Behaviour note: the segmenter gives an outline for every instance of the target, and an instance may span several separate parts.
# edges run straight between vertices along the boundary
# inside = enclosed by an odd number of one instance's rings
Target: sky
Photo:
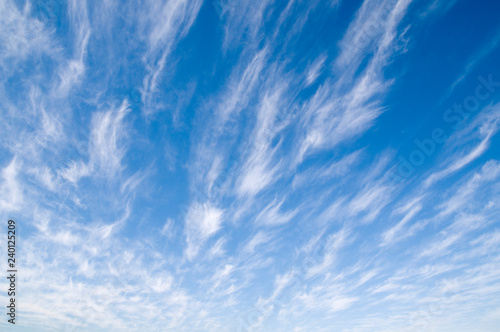
[[[7,220],[16,220],[17,295],[15,327],[7,322],[8,280],[0,277],[1,331],[295,331],[499,331],[500,321],[500,65],[500,1],[451,0],[272,0],[24,1],[0,0],[0,219],[1,275],[7,275]]]

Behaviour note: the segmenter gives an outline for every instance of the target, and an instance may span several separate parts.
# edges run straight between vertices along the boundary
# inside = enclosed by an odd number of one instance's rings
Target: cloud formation
[[[298,1],[168,0],[84,2],[74,1],[23,2],[7,0],[0,2],[0,211],[1,220],[15,219],[19,226],[20,294],[19,328],[41,331],[331,331],[333,326],[340,331],[496,330],[498,319],[500,237],[498,228],[500,163],[498,157],[499,82],[497,4],[430,0]],[[407,177],[395,176],[402,156],[415,155],[417,149],[423,157]],[[418,150],[435,129],[444,134],[429,152]],[[458,33],[464,29],[454,15],[467,15],[469,38]],[[474,102],[472,112],[452,106]],[[478,79],[485,97],[476,100]],[[7,280],[0,277],[0,289],[7,289]],[[0,320],[0,329],[11,328],[5,320]],[[0,291],[0,305],[9,299]],[[0,247],[6,248],[5,237],[0,235]],[[444,114],[460,117],[451,122]]]

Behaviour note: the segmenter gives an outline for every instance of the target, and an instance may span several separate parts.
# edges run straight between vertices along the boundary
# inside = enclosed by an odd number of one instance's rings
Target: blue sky
[[[22,331],[498,331],[500,324],[500,160],[499,127],[500,103],[500,2],[492,0],[383,0],[277,1],[265,0],[71,1],[53,0],[34,2],[0,0],[0,219],[18,221],[18,313],[16,329]],[[1,330],[14,330],[4,317],[0,322]],[[0,304],[7,304],[7,292],[0,291]],[[6,278],[0,278],[0,290],[8,288]],[[6,233],[0,244],[6,258]]]

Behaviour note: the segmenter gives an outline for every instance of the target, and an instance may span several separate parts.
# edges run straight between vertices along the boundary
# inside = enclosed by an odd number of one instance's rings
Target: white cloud
[[[143,6],[140,11],[140,24],[144,30],[144,34],[143,38],[147,40],[148,46],[148,50],[144,57],[147,73],[143,80],[143,85],[141,89],[142,99],[145,114],[149,114],[157,110],[153,98],[154,94],[159,92],[158,86],[159,80],[171,53],[175,45],[187,34],[194,22],[202,5],[203,1],[197,0],[193,1],[181,0],[171,0],[166,2],[158,1],[150,1]]]
[[[238,46],[238,42],[242,41],[244,33],[248,41],[252,45],[257,44],[259,33],[264,23],[264,13],[269,9],[269,5],[273,2],[266,0],[257,2],[249,0],[242,0],[237,3],[231,0],[217,0],[213,3],[219,8],[219,17],[224,20],[224,31],[225,35],[222,47],[224,50]]]
[[[256,223],[260,225],[275,226],[284,224],[288,222],[298,213],[297,209],[284,212],[283,213],[281,208],[284,202],[284,198],[280,201],[275,199],[266,206],[262,210],[255,218]]]
[[[357,136],[367,130],[382,112],[382,108],[373,98],[385,92],[392,81],[385,81],[382,73],[384,68],[398,49],[399,36],[397,30],[398,25],[404,16],[410,1],[404,0],[398,1],[394,6],[388,1],[377,2],[369,0],[364,2],[355,19],[350,25],[341,43],[341,52],[336,61],[336,70],[340,77],[335,81],[327,79],[310,100],[304,104],[303,117],[303,124],[306,131],[299,144],[299,153],[296,159],[296,163],[301,163],[307,154],[315,150],[335,147],[339,143]],[[369,60],[368,64],[357,77],[353,78],[354,73],[360,69],[361,62],[366,54],[367,48],[374,51],[373,57]]]
[[[258,246],[266,243],[272,238],[267,233],[260,231],[252,237],[245,245],[243,249],[243,252],[253,254],[256,249]]]
[[[306,85],[310,85],[314,83],[323,70],[324,64],[327,58],[326,54],[322,54],[309,66],[306,78]]]
[[[216,241],[216,243],[209,249],[208,253],[209,259],[211,259],[222,256],[224,255],[226,251],[225,251],[224,247],[226,243],[226,240],[223,236]]]
[[[171,239],[173,237],[174,233],[174,226],[175,228],[174,222],[172,219],[168,218],[163,227],[161,230],[161,234],[167,238],[167,239]]]
[[[413,23],[416,15],[405,16],[408,8],[423,8],[405,0],[363,1],[339,44],[335,40],[343,31],[330,29],[339,1],[237,2],[225,0],[220,9],[221,25],[204,25],[214,20],[214,4],[200,0],[134,1],[125,6],[109,0],[98,5],[72,0],[64,5],[63,24],[48,25],[36,18],[38,2],[20,9],[10,1],[0,2],[0,69],[4,74],[0,79],[3,156],[15,159],[5,162],[0,181],[2,213],[33,207],[33,213],[23,211],[28,236],[23,243],[23,284],[24,322],[35,322],[39,330],[158,330],[219,331],[230,328],[241,318],[256,327],[303,331],[327,331],[333,325],[352,330],[408,330],[410,313],[439,302],[444,280],[456,277],[462,290],[446,304],[458,316],[444,315],[446,319],[458,318],[473,307],[479,311],[498,302],[498,255],[500,241],[496,228],[499,164],[495,159],[476,167],[495,140],[498,114],[482,109],[474,124],[455,134],[435,160],[444,161],[430,172],[461,177],[446,187],[425,187],[420,173],[415,175],[416,188],[392,182],[387,173],[394,155],[383,148],[386,117],[367,139],[354,141],[373,126],[381,113],[398,111],[383,99],[394,81],[385,77],[395,55],[406,51],[408,28],[401,23]],[[310,31],[328,26],[328,40],[310,38]],[[223,43],[222,51],[211,47],[200,55],[190,52]],[[198,43],[193,28],[211,38]],[[448,323],[431,313],[439,329]],[[407,246],[400,241],[419,232]],[[107,108],[126,97],[131,102]],[[175,157],[175,162],[165,157],[165,150]],[[172,113],[154,113],[162,109],[173,109]],[[192,202],[186,211],[181,208],[184,202]],[[447,3],[433,2],[440,9]]]
[[[2,194],[0,200],[0,210],[6,212],[16,211],[20,209],[23,202],[23,190],[21,184],[18,180],[18,175],[20,167],[15,156],[10,163],[4,168],[3,168],[1,173],[2,177],[2,181],[0,187],[0,191]]]
[[[67,63],[58,73],[60,79],[53,95],[58,98],[62,98],[66,96],[74,86],[80,83],[81,79],[85,72],[85,57],[91,33],[90,24],[87,15],[87,5],[86,1],[79,1],[73,0],[68,3],[68,9],[71,27],[75,33],[74,46],[74,57],[66,62]]]
[[[260,76],[266,64],[267,55],[268,51],[267,48],[263,48],[250,58],[247,63],[243,62],[240,66],[235,69],[229,82],[226,94],[221,98],[223,99],[219,106],[218,113],[222,126],[226,123],[234,113],[238,114],[242,109],[248,105],[251,96],[260,80]]]
[[[338,252],[353,241],[354,237],[351,232],[348,228],[344,226],[344,227],[335,233],[330,235],[326,238],[326,242],[323,249],[322,260],[308,269],[306,274],[307,278],[311,278],[318,274],[325,273],[335,262],[337,258]]]
[[[459,151],[451,156],[451,159],[445,169],[431,174],[425,181],[425,186],[430,186],[436,182],[454,173],[463,168],[481,156],[490,146],[490,141],[499,130],[498,117],[500,114],[500,109],[497,105],[493,107],[488,107],[485,112],[474,121],[467,127],[450,138],[450,140],[455,146],[459,141],[460,143]],[[477,139],[478,137],[482,140],[467,153],[462,153],[463,146],[466,146],[469,142]]]
[[[111,110],[94,114],[92,118],[92,124],[90,146],[90,159],[91,165],[96,165],[101,173],[109,177],[122,170],[122,166],[121,162],[126,150],[126,146],[122,140],[127,137],[127,129],[124,122],[124,118],[130,111],[128,103],[125,100],[117,110]]]
[[[485,186],[485,184],[492,183],[497,179],[500,174],[500,162],[492,160],[484,164],[479,171],[475,172],[471,178],[463,184],[461,184],[454,190],[453,195],[440,205],[440,216],[448,215],[459,211],[467,207],[470,202],[472,197],[480,192],[481,187]]]
[[[87,164],[81,161],[79,162],[71,161],[66,165],[67,167],[58,171],[59,175],[66,180],[75,184],[83,177],[90,175],[91,171],[92,171],[91,167]]]
[[[223,211],[208,204],[203,204],[195,203],[190,206],[185,219],[185,230],[187,245],[186,251],[185,252],[188,259],[191,260],[196,257],[202,245],[211,237],[221,229],[223,218]]]
[[[398,240],[396,237],[407,223],[422,209],[422,205],[421,204],[417,204],[411,208],[409,212],[405,215],[401,221],[400,221],[390,229],[383,233],[382,237],[382,241],[381,245],[390,245],[394,244]]]
[[[279,175],[278,171],[282,165],[279,161],[273,161],[275,155],[279,146],[271,147],[271,142],[278,134],[284,124],[276,119],[278,114],[282,110],[284,102],[282,96],[285,86],[278,86],[271,92],[264,95],[260,102],[258,109],[257,120],[252,133],[248,156],[245,155],[246,159],[244,163],[241,167],[241,173],[237,182],[238,187],[237,190],[240,196],[245,195],[254,196],[278,179]]]
[[[57,54],[60,50],[53,42],[52,37],[52,31],[46,29],[40,21],[31,18],[31,8],[30,3],[27,3],[21,12],[13,1],[2,1],[0,4],[0,43],[2,46],[2,51],[0,54],[0,65],[8,74],[17,68],[17,63],[24,60],[29,56],[35,53],[53,55]]]

